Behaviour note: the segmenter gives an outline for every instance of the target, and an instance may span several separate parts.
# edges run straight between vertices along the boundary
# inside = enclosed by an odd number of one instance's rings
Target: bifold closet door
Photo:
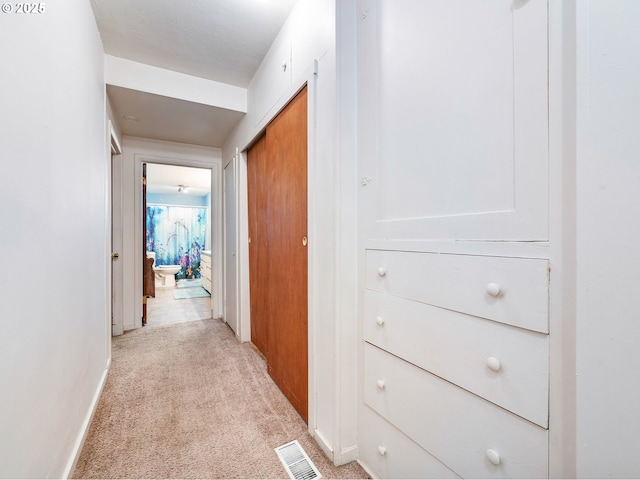
[[[258,337],[252,341],[266,355],[269,374],[306,422],[308,415],[308,332],[307,326],[308,306],[307,290],[308,280],[307,241],[307,91],[305,87],[267,127],[265,136],[253,146],[248,155],[249,208],[255,211],[249,215],[251,280],[252,332]],[[266,343],[262,339],[266,331]]]

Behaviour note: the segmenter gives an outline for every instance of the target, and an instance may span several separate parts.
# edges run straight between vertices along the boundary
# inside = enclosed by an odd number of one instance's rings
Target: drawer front
[[[374,346],[364,343],[364,401],[368,405],[409,437],[459,475],[465,478],[548,478],[548,431],[504,409],[392,355]]]
[[[518,328],[366,289],[364,305],[364,339],[369,342],[511,411],[543,427],[548,428],[549,335]]]
[[[455,479],[460,477],[368,407],[364,406],[361,411],[360,460],[379,478],[398,478],[405,479],[416,478],[420,479],[433,478],[446,478]]]
[[[372,250],[366,250],[366,288],[448,309],[548,334],[548,261],[543,259],[531,259],[407,252]]]

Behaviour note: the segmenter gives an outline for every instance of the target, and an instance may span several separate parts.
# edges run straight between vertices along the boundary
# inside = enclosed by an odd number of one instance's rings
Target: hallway
[[[307,426],[267,374],[264,360],[250,343],[239,344],[228,326],[218,320],[201,320],[188,322],[147,327],[129,332],[113,340],[113,361],[105,387],[73,478],[287,478],[286,474],[273,449],[297,438],[324,478],[367,478],[365,472],[355,463],[340,467],[334,467],[307,433]]]

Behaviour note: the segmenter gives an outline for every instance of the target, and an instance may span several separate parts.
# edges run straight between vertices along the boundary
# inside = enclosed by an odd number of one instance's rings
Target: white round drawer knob
[[[380,316],[379,315],[376,319],[376,322],[378,326],[383,326],[384,324],[384,318]]]
[[[385,268],[383,267],[379,267],[377,270],[377,272],[378,276],[383,277],[385,276],[387,272]]]
[[[383,446],[378,446],[378,453],[382,456],[384,456],[386,453],[386,448]]]
[[[501,369],[501,363],[499,359],[495,357],[492,356],[487,358],[487,365],[492,371],[497,372]]]
[[[489,295],[496,297],[500,295],[501,291],[500,285],[496,283],[491,282],[486,285],[486,290]]]
[[[488,449],[486,452],[486,455],[489,461],[494,465],[499,465],[501,462],[500,456],[498,452],[492,449]]]
[[[383,380],[380,379],[376,382],[378,390],[379,389],[382,390],[385,388],[385,382]]]

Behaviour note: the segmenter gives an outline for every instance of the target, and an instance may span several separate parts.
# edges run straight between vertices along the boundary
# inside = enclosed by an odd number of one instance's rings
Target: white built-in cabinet
[[[201,251],[201,261],[200,270],[202,286],[210,293],[212,292],[212,265],[211,256],[210,252],[206,253]]]
[[[358,35],[359,147],[361,191],[366,217],[363,234],[371,239],[548,240],[547,6],[545,0],[378,0],[362,0]]]
[[[361,327],[359,435],[361,461],[373,475],[386,478],[543,478],[549,476],[549,375],[550,369],[549,278],[548,11],[547,0],[359,0],[357,17],[359,230]]]

